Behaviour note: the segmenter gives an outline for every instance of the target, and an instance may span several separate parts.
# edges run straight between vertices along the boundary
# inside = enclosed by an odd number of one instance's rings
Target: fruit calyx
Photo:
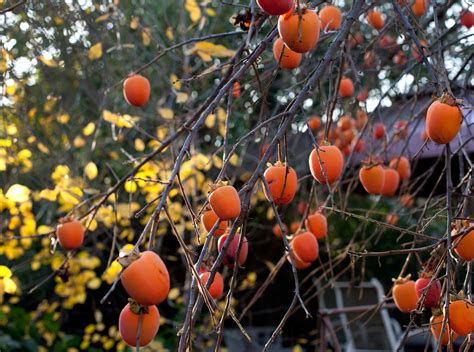
[[[379,166],[381,163],[377,160],[375,160],[371,158],[369,158],[369,159],[363,162],[363,166],[361,166],[365,169],[370,169],[374,167]]]
[[[63,224],[71,222],[77,220],[72,216],[64,216],[66,217],[61,217],[58,221],[59,224]]]
[[[134,247],[130,252],[122,256],[119,256],[119,258],[117,260],[122,267],[125,268],[132,264],[135,261],[139,259],[141,255],[138,249],[139,248]]]
[[[411,274],[406,275],[408,276],[403,277],[399,276],[398,278],[392,278],[392,282],[394,282],[394,284],[399,285],[405,284],[406,282],[410,281],[411,277]]]
[[[434,317],[441,316],[443,315],[443,311],[442,308],[438,307],[436,307],[431,309],[432,315]]]
[[[419,273],[419,278],[430,279],[433,277],[433,272],[429,270],[425,271],[423,271]],[[432,280],[434,281],[437,279],[435,278]]]
[[[129,298],[128,301],[130,305],[130,311],[135,314],[137,315],[142,314],[148,314],[149,312],[149,307],[140,304],[135,300],[133,298]]]
[[[470,304],[472,305],[472,304],[467,298],[465,295],[465,294],[462,290],[457,293],[451,293],[450,296],[450,302],[461,301],[465,301]]]
[[[220,180],[213,184],[210,184],[209,187],[209,192],[207,193],[211,193],[217,189],[222,187],[228,185],[228,182]]]
[[[283,162],[279,160],[277,161],[273,164],[269,163],[266,165],[269,167],[287,167],[287,165],[289,169],[289,167],[286,162]]]
[[[458,106],[460,101],[459,101],[453,96],[449,93],[448,92],[444,92],[442,96],[436,99],[437,100],[441,103],[446,104],[452,106]]]

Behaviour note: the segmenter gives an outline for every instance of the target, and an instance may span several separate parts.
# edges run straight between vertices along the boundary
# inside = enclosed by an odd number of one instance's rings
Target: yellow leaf
[[[134,146],[137,151],[143,151],[145,148],[145,144],[142,139],[138,138],[137,137],[134,141]]]
[[[173,85],[176,90],[180,90],[181,88],[181,83],[178,78],[175,74],[171,74],[170,77],[170,81],[172,85]]]
[[[102,22],[106,20],[110,17],[110,13],[105,13],[107,14],[104,14],[96,18],[95,22],[98,23]]]
[[[174,300],[179,297],[180,293],[179,289],[177,288],[174,288],[170,289],[170,290],[168,294],[168,299],[173,300]]]
[[[183,92],[178,92],[176,95],[176,102],[178,103],[182,103],[187,101],[188,99],[188,94]]]
[[[136,192],[137,188],[137,186],[136,182],[132,180],[129,180],[124,184],[124,188],[127,193],[132,193]]]
[[[70,116],[67,114],[62,114],[57,117],[57,121],[62,124],[66,124],[70,119]]]
[[[48,59],[43,56],[39,56],[39,60],[45,65],[49,67],[58,67],[58,63],[53,59]]]
[[[210,129],[214,127],[215,125],[216,119],[216,115],[214,114],[209,114],[205,121],[205,126]]]
[[[125,115],[121,116],[113,113],[107,110],[103,110],[103,116],[104,120],[117,126],[117,127],[124,128],[132,128],[137,120],[138,120],[138,118],[130,116],[131,115]]]
[[[48,148],[42,143],[41,142],[37,144],[37,146],[40,151],[41,152],[45,154],[49,154],[50,152]]]
[[[197,3],[196,0],[186,0],[185,4],[185,8],[188,13],[190,17],[191,21],[195,23],[198,22],[201,17],[201,12],[200,8]]]
[[[91,280],[90,279],[87,283],[87,287],[90,289],[98,289],[101,285],[101,281],[100,279],[96,277]]]
[[[98,174],[98,169],[95,163],[91,161],[85,166],[84,171],[85,174],[89,180],[92,180],[96,178]]]
[[[45,189],[41,191],[39,195],[40,198],[43,199],[53,202],[54,201],[56,201],[58,192],[55,190]]]
[[[15,282],[10,278],[4,278],[3,280],[4,290],[6,293],[13,294],[16,292],[17,288],[17,286]]]
[[[74,147],[79,148],[83,148],[86,143],[86,141],[80,136],[76,136],[73,142]]]
[[[216,12],[212,9],[208,9],[210,8],[206,9],[206,13],[210,16],[212,17],[216,16]]]
[[[18,184],[13,184],[8,190],[5,195],[6,198],[14,202],[21,203],[28,201],[31,192],[29,188],[25,186]]]
[[[156,135],[159,140],[161,140],[165,139],[168,133],[169,129],[169,128],[165,126],[161,126],[157,128]]]
[[[194,46],[190,51],[190,53],[195,53],[199,55],[205,62],[210,61],[212,57],[229,57],[234,55],[236,51],[228,49],[224,46],[219,44],[214,44],[210,42],[202,41],[195,44]]]
[[[32,155],[31,151],[27,149],[22,149],[19,153],[18,151],[17,157],[19,161],[22,161],[30,158]]]
[[[149,46],[151,42],[150,29],[145,27],[142,33],[142,41],[145,46]]]
[[[18,129],[15,124],[10,124],[6,126],[6,130],[7,134],[12,136],[16,134],[17,134],[18,130]]]
[[[139,18],[138,17],[134,17],[134,19],[133,17],[130,23],[130,27],[132,30],[136,30],[138,26],[139,22]]]
[[[84,135],[87,136],[91,135],[95,130],[95,124],[92,122],[90,122],[84,127],[83,132]]]
[[[235,166],[237,165],[239,160],[237,154],[233,154],[230,158],[229,161],[231,165]]]
[[[61,198],[62,202],[71,205],[75,205],[79,204],[80,200],[78,196],[69,191],[61,191],[60,190],[59,195]]]
[[[174,111],[168,108],[159,108],[158,111],[159,114],[165,119],[169,120],[173,119],[174,115]]]
[[[64,22],[64,21],[61,17],[55,16],[54,19],[54,23],[59,26],[60,24],[61,26]]]
[[[90,60],[96,60],[101,58],[102,56],[102,43],[100,42],[95,44],[89,49],[88,54],[89,61]]]
[[[167,27],[165,34],[167,38],[171,41],[174,40],[173,28],[171,27]]]
[[[11,271],[7,266],[1,265],[0,266],[0,278],[10,278],[12,275]]]

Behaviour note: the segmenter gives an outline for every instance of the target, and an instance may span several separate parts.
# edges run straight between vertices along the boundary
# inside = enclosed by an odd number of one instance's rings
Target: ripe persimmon
[[[298,186],[297,175],[294,169],[281,162],[277,162],[272,166],[268,167],[264,173],[264,178],[267,182],[271,197],[276,205],[282,205],[289,204],[293,199],[296,193],[297,187]],[[269,201],[270,197],[267,192],[267,190],[264,186],[264,193]]]
[[[290,244],[294,254],[294,256],[304,262],[310,263],[314,261],[318,258],[319,254],[319,246],[315,236],[310,232],[304,232],[296,235],[293,239]]]
[[[454,98],[448,94],[444,94],[442,97],[433,102],[427,110],[426,119],[426,130],[429,138],[439,144],[446,144],[451,142],[456,136],[460,130],[462,121],[462,114]]]
[[[378,41],[380,48],[391,51],[393,52],[398,50],[398,46],[395,38],[392,36],[388,34],[384,34],[386,35],[382,35]]]
[[[398,158],[393,158],[390,162],[389,166],[392,168],[396,169],[400,177],[400,179],[404,180],[408,180],[410,178],[411,174],[411,169],[410,162],[406,157],[402,156]]]
[[[303,261],[295,255],[294,256],[294,262],[295,268],[299,270],[308,268],[311,264],[311,262],[305,262]],[[287,260],[290,264],[291,262],[291,260],[289,255],[287,255]]]
[[[416,293],[415,282],[409,278],[409,276],[405,278],[399,278],[395,280],[394,285],[392,289],[392,293],[395,304],[400,311],[404,313],[408,313],[416,309],[417,305],[418,298]]]
[[[363,66],[366,68],[373,68],[376,66],[377,62],[377,56],[374,50],[367,50],[369,51],[365,52],[363,59]]]
[[[302,54],[294,51],[287,47],[281,38],[277,38],[274,43],[273,50],[274,58],[281,68],[290,70],[295,68],[299,66],[301,62],[302,58]]]
[[[460,17],[460,21],[462,25],[469,29],[474,25],[474,12],[472,12],[467,10],[463,12],[462,13]]]
[[[383,185],[381,194],[384,196],[393,196],[396,192],[398,188],[400,180],[400,177],[398,172],[394,169],[389,167],[390,168],[384,168],[384,183]]]
[[[144,251],[123,270],[120,278],[123,286],[129,295],[140,304],[148,306],[160,303],[166,299],[168,295],[170,287],[170,277],[166,266],[158,254],[151,251]]]
[[[414,14],[419,17],[424,15],[425,12],[428,4],[428,0],[414,0],[414,2],[411,8]]]
[[[355,126],[355,122],[353,118],[351,116],[347,115],[342,115],[338,120],[337,124],[338,128],[340,128],[341,131],[345,131],[350,129],[354,127]]]
[[[280,238],[282,237],[282,230],[279,224],[275,224],[272,229],[273,234],[277,237]],[[286,225],[284,223],[283,225],[284,230],[288,235],[288,229]]]
[[[368,120],[368,113],[363,110],[358,110],[356,113],[356,127],[361,130]]]
[[[403,51],[402,52],[401,50],[397,52],[393,58],[393,62],[397,65],[402,66],[406,65],[407,61],[408,61],[406,55]]]
[[[449,320],[451,328],[457,335],[461,336],[465,336],[471,333],[474,329],[474,308],[472,303],[466,300],[458,300],[450,302],[449,307]]]
[[[474,260],[474,230],[471,231],[464,235],[455,239],[453,246],[456,253],[460,257],[466,261],[470,261]],[[473,226],[472,222],[469,226]]]
[[[354,146],[354,151],[358,153],[362,153],[365,149],[365,140],[362,138],[361,137]]]
[[[308,231],[312,233],[317,239],[321,239],[327,236],[328,231],[328,227],[327,220],[325,215],[318,211],[317,211],[312,214],[309,215],[305,221],[305,226],[307,230]]]
[[[377,164],[375,165],[366,165],[362,167],[359,171],[359,179],[362,185],[366,191],[370,194],[381,194],[384,184],[385,173],[383,167]]]
[[[301,9],[301,16],[297,13],[286,14],[279,17],[278,24],[278,29],[280,36],[289,48],[298,53],[304,53],[309,51],[315,47],[319,39],[320,31],[320,21],[317,14],[312,10],[305,8]]]
[[[422,39],[419,40],[419,41],[421,45],[422,49],[422,52],[419,50],[415,42],[412,45],[412,56],[419,62],[423,61],[423,57],[422,53],[423,51],[424,56],[426,56],[428,52],[426,48],[428,47],[428,45],[426,41]]]
[[[412,206],[414,202],[412,195],[409,194],[405,194],[400,197],[400,201],[401,205],[408,208]]]
[[[359,92],[357,96],[357,100],[360,102],[365,102],[368,98],[368,90],[365,88]]]
[[[401,119],[396,121],[393,127],[394,129],[394,137],[396,137],[398,139],[406,139],[408,136],[408,130],[409,132],[408,125],[408,121],[406,120]]]
[[[295,233],[299,228],[300,226],[300,222],[296,221],[295,221],[290,224],[290,231],[291,233]]]
[[[441,297],[441,284],[439,280],[433,279],[429,276],[421,276],[415,283],[416,293],[419,301],[425,294],[424,306],[428,308],[432,308],[438,305]]]
[[[282,15],[286,13],[292,9],[294,5],[294,0],[257,0],[257,4],[262,10],[268,14],[273,16]]]
[[[67,219],[62,219],[57,226],[56,233],[59,243],[64,250],[74,250],[80,248],[83,242],[84,238],[84,229],[80,221]]]
[[[212,191],[209,197],[209,203],[212,209],[218,217],[222,220],[230,220],[235,218],[240,215],[241,208],[241,204],[239,195],[237,191],[234,187],[229,185],[225,185],[217,188]]]
[[[439,315],[434,315],[430,318],[430,322],[429,323],[431,332],[436,341],[440,340],[441,331],[443,323],[444,318],[444,314],[437,314]],[[453,341],[457,338],[457,334],[454,333],[447,322],[446,321],[443,336],[441,340],[441,344],[443,345],[447,345],[449,341],[449,331],[451,334],[451,341]]]
[[[378,30],[382,29],[384,27],[385,23],[382,14],[378,11],[374,10],[368,12],[367,17],[368,23],[374,28]]]
[[[123,88],[123,94],[126,100],[130,105],[137,106],[143,106],[148,102],[150,94],[150,84],[147,78],[143,76],[137,74],[129,77],[124,81]]]
[[[297,209],[299,214],[302,215],[306,212],[306,210],[308,207],[308,203],[304,201],[300,201],[298,204]]]
[[[122,310],[119,317],[119,328],[120,334],[125,343],[132,347],[135,347],[137,342],[137,337],[140,315],[141,313],[143,315],[141,323],[139,346],[145,346],[152,342],[158,332],[160,324],[160,314],[156,306],[154,305],[142,307],[135,302],[134,303],[126,305]]]
[[[385,127],[383,123],[376,123],[374,126],[373,131],[373,135],[375,139],[381,139],[384,137],[385,133]]]
[[[224,282],[222,276],[219,272],[216,272],[212,282],[209,287],[208,290],[212,298],[217,299],[218,299],[222,296],[224,289]],[[206,271],[199,275],[202,284],[205,286],[209,280],[211,273],[212,272]]]
[[[364,38],[362,34],[359,32],[357,32],[352,35],[350,33],[349,38],[349,44],[350,48],[354,48],[354,47],[363,43],[364,42]]]
[[[202,213],[201,220],[207,232],[210,232],[216,223],[217,222],[219,222],[219,226],[215,229],[213,236],[220,236],[225,233],[226,230],[228,225],[228,221],[224,220],[220,220],[216,213],[211,209],[207,209]]]
[[[340,82],[339,89],[338,93],[340,97],[344,98],[348,98],[353,96],[354,92],[354,87],[353,83],[351,79],[346,77],[343,77]]]
[[[319,116],[315,115],[309,118],[307,122],[310,129],[312,130],[316,130],[320,128],[321,126],[321,119]]]
[[[239,82],[237,81],[236,80],[233,84],[232,95],[234,98],[239,98],[241,94],[241,86]]]
[[[321,21],[321,25],[323,29],[328,30],[337,30],[340,28],[342,20],[342,14],[340,10],[340,9],[335,6],[329,5],[330,6],[325,6],[319,13],[319,17]]]
[[[395,225],[398,221],[398,219],[399,219],[397,215],[392,213],[393,214],[388,214],[386,217],[386,222],[391,225]]]
[[[238,247],[239,245],[240,239],[242,235],[240,233],[236,233],[230,242],[224,256],[223,263],[229,267],[229,268],[233,268],[236,261]],[[248,252],[248,242],[245,236],[242,239],[242,241],[238,262],[241,267],[245,262],[247,258]],[[218,244],[218,252],[220,253],[223,249],[224,244],[229,234],[225,234],[219,237]]]
[[[311,153],[309,159],[309,165],[312,176],[321,184],[326,184],[327,181],[330,184],[334,183],[341,175],[344,164],[344,158],[340,149],[332,145],[320,145],[318,150],[314,149]]]

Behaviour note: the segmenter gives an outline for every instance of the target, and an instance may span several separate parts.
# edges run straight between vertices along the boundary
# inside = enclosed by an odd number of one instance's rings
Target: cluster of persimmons
[[[156,305],[165,300],[170,290],[170,279],[166,265],[157,254],[151,251],[139,252],[133,249],[129,254],[118,259],[123,268],[120,277],[123,286],[130,297],[129,302],[123,309],[119,318],[119,330],[124,341],[131,346],[143,346],[151,342],[158,332],[160,315]],[[318,13],[307,8],[295,8],[294,0],[256,0],[261,9],[270,15],[279,16],[278,24],[279,36],[274,43],[273,50],[275,59],[281,68],[292,69],[300,65],[303,53],[310,51],[317,45],[321,27],[325,30],[338,30],[342,22],[342,13],[336,6],[326,6]],[[339,118],[337,126],[329,130],[329,134],[318,139],[319,144],[312,151],[308,160],[311,173],[317,183],[332,186],[340,179],[345,163],[344,156],[354,152],[364,152],[365,139],[355,137],[369,121],[365,111],[358,111],[355,119],[348,115]],[[206,230],[218,239],[218,252],[222,251],[229,234],[227,230],[231,221],[239,217],[241,212],[241,202],[238,191],[231,185],[220,183],[213,186],[208,198],[208,204],[202,213],[201,220]],[[300,270],[309,267],[319,256],[318,240],[324,239],[328,234],[328,226],[326,216],[318,210],[308,214],[304,223],[304,231],[292,226],[290,236],[285,225],[275,225],[273,231],[277,237],[288,236],[295,267]],[[370,195],[394,196],[401,180],[409,180],[411,173],[410,161],[404,156],[393,158],[386,167],[375,157],[370,157],[359,170],[359,181]],[[403,312],[410,312],[423,307],[439,308],[441,301],[441,283],[426,269],[416,282],[407,277],[397,279],[393,288],[393,298],[398,308]],[[447,93],[432,103],[426,114],[426,136],[438,144],[449,144],[459,132],[462,122],[462,115],[455,99]],[[278,161],[264,171],[265,196],[278,207],[292,202],[297,192],[298,178],[294,168],[284,162]],[[458,335],[464,336],[474,331],[474,305],[461,296],[451,300],[449,304],[449,325],[444,329],[443,344]],[[150,84],[147,78],[135,73],[124,81],[123,91],[126,101],[132,106],[143,106],[148,102],[150,94]],[[78,220],[64,219],[57,227],[57,240],[64,250],[76,250],[81,246],[84,238],[84,228]],[[228,266],[243,265],[247,258],[248,240],[238,231],[229,244],[224,255],[223,263]],[[455,251],[463,260],[470,261],[474,259],[474,230],[466,235],[455,239]],[[221,273],[217,272],[209,288],[210,296],[218,300],[223,295],[224,283]],[[343,77],[339,83],[339,97],[346,98],[354,96],[354,84],[349,78]],[[430,322],[433,335],[439,340],[444,316],[436,308]],[[368,23],[376,29],[384,28],[384,21],[380,12],[373,10],[367,16]],[[379,123],[372,127],[373,139],[383,139],[386,132],[383,124]],[[426,1],[414,1],[412,11],[419,16],[426,11]],[[308,120],[308,126],[316,132],[322,125],[320,117],[314,116]],[[200,269],[200,278],[203,285],[207,284],[211,273],[204,269]],[[406,138],[403,132],[407,125],[401,121],[397,127],[401,138]],[[233,95],[237,98],[240,94],[240,85],[234,85]],[[358,100],[367,99],[367,92],[360,92]]]

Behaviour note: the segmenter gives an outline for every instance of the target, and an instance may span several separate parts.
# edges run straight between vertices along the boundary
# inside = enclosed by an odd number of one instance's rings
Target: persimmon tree
[[[0,338],[9,350],[41,349],[122,350],[128,347],[158,350],[222,349],[227,328],[237,329],[243,339],[251,340],[252,320],[248,318],[255,306],[275,298],[269,292],[276,278],[284,277],[280,312],[264,322],[274,330],[262,348],[268,351],[294,315],[300,314],[312,327],[322,324],[315,301],[339,279],[357,283],[377,276],[386,286],[386,302],[369,310],[375,312],[393,299],[406,324],[398,348],[402,349],[411,331],[421,324],[429,326],[440,348],[463,335],[462,350],[470,350],[474,320],[471,261],[474,257],[472,189],[474,144],[472,130],[473,15],[466,1],[332,1],[268,0],[98,1],[66,2],[0,1],[0,69],[1,75],[0,164],[0,312]],[[290,344],[321,347],[323,336],[313,328],[301,341],[291,340]]]

